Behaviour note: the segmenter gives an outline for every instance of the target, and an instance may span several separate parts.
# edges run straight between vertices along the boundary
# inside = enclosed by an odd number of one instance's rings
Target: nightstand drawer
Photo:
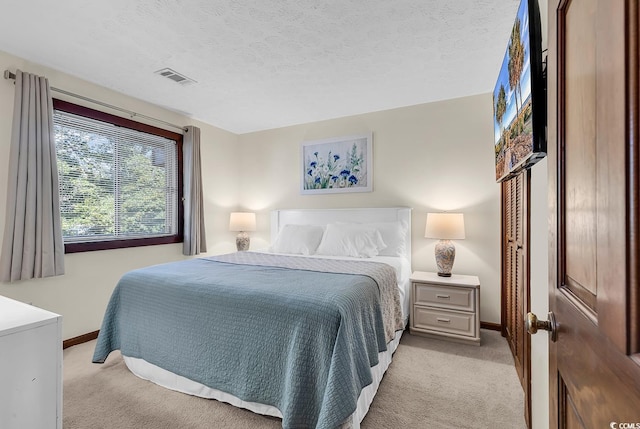
[[[460,335],[474,337],[476,333],[476,320],[475,314],[467,314],[444,310],[439,310],[417,306],[414,306],[414,315],[415,319],[412,323],[412,326],[418,329],[424,329],[450,333]]]
[[[446,308],[465,311],[475,311],[474,304],[474,289],[454,287],[421,283],[414,283],[415,291],[415,299],[414,304],[436,306],[442,308]]]

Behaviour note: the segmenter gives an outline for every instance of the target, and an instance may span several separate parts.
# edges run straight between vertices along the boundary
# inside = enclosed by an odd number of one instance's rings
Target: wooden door
[[[529,258],[528,254],[529,240],[529,220],[530,170],[524,170],[512,179],[502,182],[502,218],[503,222],[502,265],[503,274],[502,279],[502,321],[503,335],[506,339],[512,352],[517,373],[525,394],[525,420],[530,428],[531,418],[530,414],[531,404],[530,395],[531,391],[530,372],[530,338],[525,331],[524,322],[524,317],[529,310],[530,283],[529,278]]]
[[[638,243],[638,0],[551,0],[549,6],[548,106],[550,266],[549,304],[558,322],[558,342],[550,342],[550,428],[640,428],[640,301]]]

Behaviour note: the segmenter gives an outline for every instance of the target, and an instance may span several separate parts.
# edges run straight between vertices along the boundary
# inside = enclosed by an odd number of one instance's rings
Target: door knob
[[[554,342],[557,340],[557,325],[554,313],[549,311],[548,316],[548,320],[544,321],[540,321],[534,313],[529,312],[525,319],[525,328],[529,334],[533,335],[537,333],[539,329],[542,329],[550,332],[551,336],[551,341]]]

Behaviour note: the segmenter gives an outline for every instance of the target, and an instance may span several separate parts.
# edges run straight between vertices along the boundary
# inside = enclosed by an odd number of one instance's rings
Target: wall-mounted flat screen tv
[[[546,155],[546,138],[545,134],[546,116],[546,85],[543,75],[540,14],[537,0],[522,0],[507,44],[507,48],[493,93],[494,148],[495,152],[496,182],[508,179],[523,169],[530,167]]]

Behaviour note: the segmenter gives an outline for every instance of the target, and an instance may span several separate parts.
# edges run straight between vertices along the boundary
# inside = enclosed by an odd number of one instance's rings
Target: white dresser
[[[440,338],[475,345],[480,345],[480,319],[479,315],[480,303],[480,284],[477,276],[455,275],[448,277],[440,277],[436,273],[415,271],[411,277],[411,283],[410,332],[413,334]]]
[[[0,297],[0,429],[58,429],[62,427],[62,317],[51,312],[1,296]]]

